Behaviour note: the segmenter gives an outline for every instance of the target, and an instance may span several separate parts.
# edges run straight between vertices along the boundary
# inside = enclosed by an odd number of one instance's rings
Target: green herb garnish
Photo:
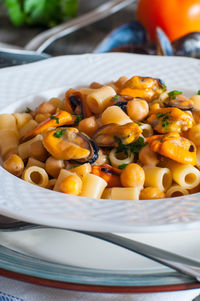
[[[118,168],[122,170],[125,169],[128,164],[124,164],[126,163],[119,165]]]
[[[166,90],[166,86],[167,85],[163,84],[162,92],[163,94]]]
[[[54,136],[57,138],[61,138],[64,133],[66,132],[66,129],[62,129],[57,131],[54,133]]]
[[[127,145],[123,144],[121,140],[122,139],[119,139],[119,143],[117,149],[116,148],[116,153],[124,152],[126,156],[130,156],[131,153],[138,154],[141,149],[141,148],[145,146],[144,138],[143,137],[139,137],[136,141]]]
[[[31,113],[33,111],[28,107],[26,107],[25,113]]]
[[[66,18],[73,17],[76,15],[78,7],[78,0],[20,0],[5,0],[5,5],[8,11],[8,15],[15,26],[19,26],[24,24],[33,25],[40,25],[52,27],[66,20]]]
[[[181,95],[182,93],[183,92],[176,90],[172,90],[174,91],[168,92],[168,95],[170,100],[175,99],[176,99],[177,94],[178,95]]]
[[[81,115],[73,115],[76,116],[75,123],[75,124],[77,127],[79,123],[83,118],[83,116]]]
[[[162,118],[161,123],[162,121],[162,127],[164,127],[164,130],[167,130],[170,123],[169,120],[170,116],[168,114],[171,112],[166,113],[162,113],[160,112],[156,114],[157,119],[158,118]]]
[[[200,95],[200,90],[198,90],[197,93],[197,95]]]
[[[108,154],[106,157],[109,165],[112,165]]]
[[[114,102],[118,102],[120,97],[121,96],[116,94],[113,98],[112,98]]]
[[[137,121],[134,121],[134,123],[135,123],[139,126],[141,126],[143,124]]]
[[[59,124],[59,118],[55,116],[50,116],[50,119],[56,120],[56,123]]]

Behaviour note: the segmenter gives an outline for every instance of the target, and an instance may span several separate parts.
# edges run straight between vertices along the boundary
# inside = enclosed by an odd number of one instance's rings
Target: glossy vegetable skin
[[[200,0],[139,0],[138,4],[137,13],[137,17],[138,21],[142,23],[146,29],[149,34],[151,40],[155,42],[156,38],[156,27],[161,27],[167,35],[171,41],[177,40],[184,35],[196,31],[200,31]]]

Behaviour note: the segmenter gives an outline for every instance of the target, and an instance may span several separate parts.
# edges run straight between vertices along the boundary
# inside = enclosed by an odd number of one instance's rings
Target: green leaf
[[[74,115],[76,116],[75,124],[77,127],[79,123],[83,118],[83,116],[81,115]]]
[[[170,112],[166,113],[164,113],[158,112],[156,115],[157,118],[162,118],[162,127],[164,127],[164,130],[167,130],[170,123],[169,121],[170,115],[169,117]]]
[[[59,118],[55,116],[50,116],[50,119],[56,120],[56,123],[59,124]]]
[[[54,0],[24,0],[24,10],[26,14],[27,17],[26,21],[30,24],[42,24],[50,26],[52,26],[62,21],[62,14],[60,5],[60,1]]]
[[[118,102],[120,97],[121,96],[116,94],[113,98],[112,98],[114,102]]]
[[[172,90],[174,91],[168,92],[168,96],[171,96],[178,95],[182,94],[182,92],[177,90]]]
[[[106,158],[108,162],[109,165],[112,165],[108,154],[106,157]]]
[[[23,5],[22,1],[18,0],[6,0],[5,3],[5,5],[8,9],[8,13],[13,24],[17,26],[19,26],[23,24],[25,20],[26,17],[24,12],[23,9]]]
[[[132,153],[138,153],[141,149],[141,148],[145,146],[144,138],[143,137],[139,137],[136,141],[130,144],[130,149]]]
[[[71,18],[76,16],[78,8],[78,0],[61,0],[62,10],[65,16],[67,16],[71,17]]]
[[[128,164],[124,164],[126,163],[119,165],[118,168],[122,170],[125,169]]]
[[[200,90],[198,90],[197,93],[197,95],[200,95]]]
[[[66,129],[62,129],[57,131],[54,133],[54,136],[57,138],[61,138],[64,133],[66,132]]]
[[[28,107],[26,107],[25,113],[31,113],[33,111]]]

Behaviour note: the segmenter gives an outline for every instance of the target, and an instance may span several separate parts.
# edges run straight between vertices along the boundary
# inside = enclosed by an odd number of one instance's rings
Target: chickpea
[[[3,167],[9,172],[18,177],[22,175],[24,169],[24,165],[23,160],[18,156],[19,155],[13,154],[9,156],[8,159],[3,162]]]
[[[76,175],[71,175],[67,177],[61,182],[59,190],[64,193],[75,195],[79,195],[81,191],[82,187],[82,182],[80,178]]]
[[[200,124],[196,124],[198,125],[195,125],[191,128],[189,129],[188,134],[188,139],[192,141],[196,146],[200,146]]]
[[[143,186],[144,184],[145,178],[145,174],[143,169],[140,165],[133,163],[129,163],[122,172],[120,176],[122,186],[127,187],[132,187]]]
[[[155,187],[147,187],[143,189],[140,193],[140,199],[143,200],[152,199],[156,199],[165,198],[165,193],[159,189]]]
[[[56,107],[53,103],[49,102],[43,102],[37,109],[37,113],[40,114],[38,113],[42,114],[49,113],[51,115],[55,113],[56,111]]]
[[[40,123],[48,119],[51,115],[52,114],[46,113],[42,114],[40,113],[38,114],[36,114],[35,117],[35,121],[38,123]]]
[[[146,118],[149,112],[149,108],[148,104],[145,100],[134,98],[136,99],[128,101],[127,108],[127,112],[130,118],[135,121],[141,121],[145,118]]]
[[[48,174],[55,178],[57,178],[60,172],[60,170],[64,168],[65,166],[64,167],[64,162],[63,160],[59,160],[55,158],[52,156],[51,156],[46,160],[45,164],[45,168]]]
[[[190,98],[192,100],[194,108],[194,110],[200,111],[200,95],[195,95]]]
[[[48,153],[46,149],[45,149],[41,140],[37,140],[39,141],[36,141],[30,144],[30,156],[36,158],[38,160],[42,161],[46,160],[47,156],[48,158]]]
[[[150,149],[149,145],[147,145],[145,146],[140,150],[139,154],[139,158],[140,162],[144,165],[151,165],[156,166],[159,162],[158,158],[157,153]]]
[[[91,117],[87,118],[86,118],[80,121],[78,127],[79,131],[81,131],[88,135],[90,137],[92,137],[97,129],[98,127],[96,120],[94,116]]]

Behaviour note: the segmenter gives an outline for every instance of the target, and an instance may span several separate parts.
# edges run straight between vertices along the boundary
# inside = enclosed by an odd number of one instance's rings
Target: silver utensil
[[[73,230],[69,229],[69,230],[91,236],[114,244],[144,256],[178,271],[183,274],[188,275],[194,278],[198,281],[200,281],[200,262],[196,261],[192,259],[181,256],[177,254],[160,249],[155,247],[126,238],[122,236],[111,233],[105,233],[86,231],[77,230]],[[31,230],[42,228],[47,228],[47,227],[40,225],[31,224],[23,222],[13,220],[6,217],[0,217],[0,231],[9,231],[7,232],[16,231],[20,231]]]
[[[39,53],[43,52],[48,46],[58,39],[63,37],[79,29],[96,22],[119,11],[120,10],[133,3],[137,0],[111,0],[102,5],[101,5],[95,9],[81,16],[66,22],[62,24],[45,31],[39,34],[30,41],[25,47],[26,50],[31,50],[35,51]]]

